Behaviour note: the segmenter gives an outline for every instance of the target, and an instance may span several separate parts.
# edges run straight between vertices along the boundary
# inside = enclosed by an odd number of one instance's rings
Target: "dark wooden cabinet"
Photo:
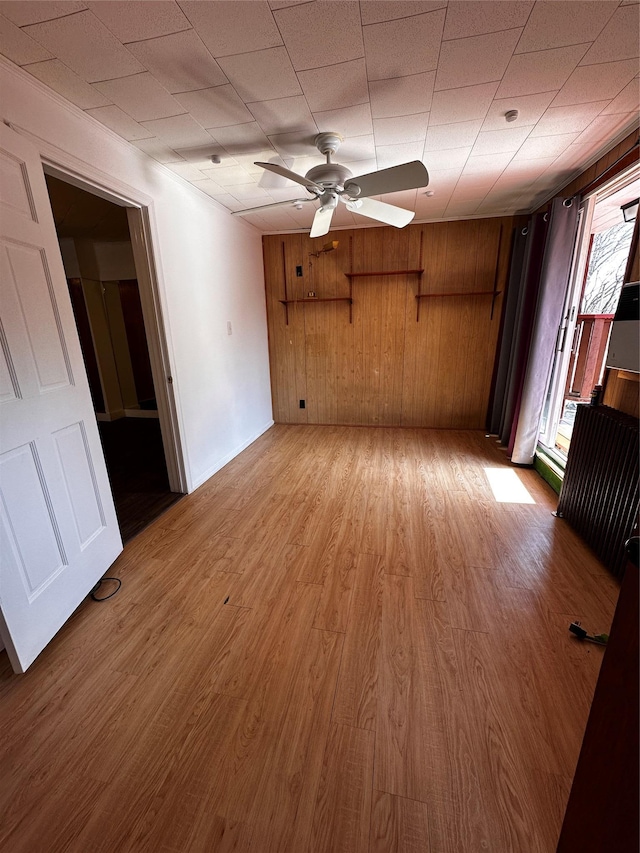
[[[638,853],[639,847],[639,669],[639,598],[638,567],[629,561],[625,572],[611,629],[610,638],[604,655],[556,853]]]

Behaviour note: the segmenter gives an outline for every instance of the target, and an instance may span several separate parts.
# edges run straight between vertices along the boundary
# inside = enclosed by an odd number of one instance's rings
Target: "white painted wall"
[[[272,425],[264,280],[261,238],[256,230],[219,208],[213,201],[14,66],[4,60],[0,63],[1,119],[26,132],[54,162],[58,148],[60,164],[72,162],[79,175],[100,175],[105,186],[131,188],[131,197],[150,200],[156,264],[189,490],[196,488]],[[227,335],[227,321],[232,322],[233,335]]]

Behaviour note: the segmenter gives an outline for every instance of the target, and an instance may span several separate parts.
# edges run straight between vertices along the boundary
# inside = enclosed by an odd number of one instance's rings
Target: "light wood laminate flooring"
[[[0,849],[12,853],[212,853],[238,851],[261,853],[554,853],[603,650],[574,639],[566,628],[577,618],[592,632],[608,631],[619,587],[565,522],[551,516],[557,497],[533,470],[512,469],[493,441],[476,432],[347,427],[276,426],[128,544],[109,574],[122,578],[122,590],[106,603],[85,602],[24,676],[12,675],[4,653],[0,657]],[[514,472],[536,503],[497,503],[488,484],[485,467]]]

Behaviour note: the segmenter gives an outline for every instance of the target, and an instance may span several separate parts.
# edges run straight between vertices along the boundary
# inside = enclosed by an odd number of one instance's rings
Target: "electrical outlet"
[[[300,409],[305,409],[306,407],[306,402],[303,398],[299,401],[299,405]]]
[[[227,321],[227,333],[229,336],[233,334],[232,325],[233,324],[229,321]]]
[[[296,268],[296,276],[298,277],[302,277],[303,275],[302,267],[301,265],[297,265]]]

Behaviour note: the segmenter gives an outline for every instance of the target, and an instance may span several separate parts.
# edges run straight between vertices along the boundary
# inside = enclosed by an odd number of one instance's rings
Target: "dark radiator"
[[[621,577],[626,563],[624,544],[631,534],[639,509],[639,453],[638,422],[635,418],[605,406],[578,405],[557,513],[565,518],[589,545],[614,575]]]

